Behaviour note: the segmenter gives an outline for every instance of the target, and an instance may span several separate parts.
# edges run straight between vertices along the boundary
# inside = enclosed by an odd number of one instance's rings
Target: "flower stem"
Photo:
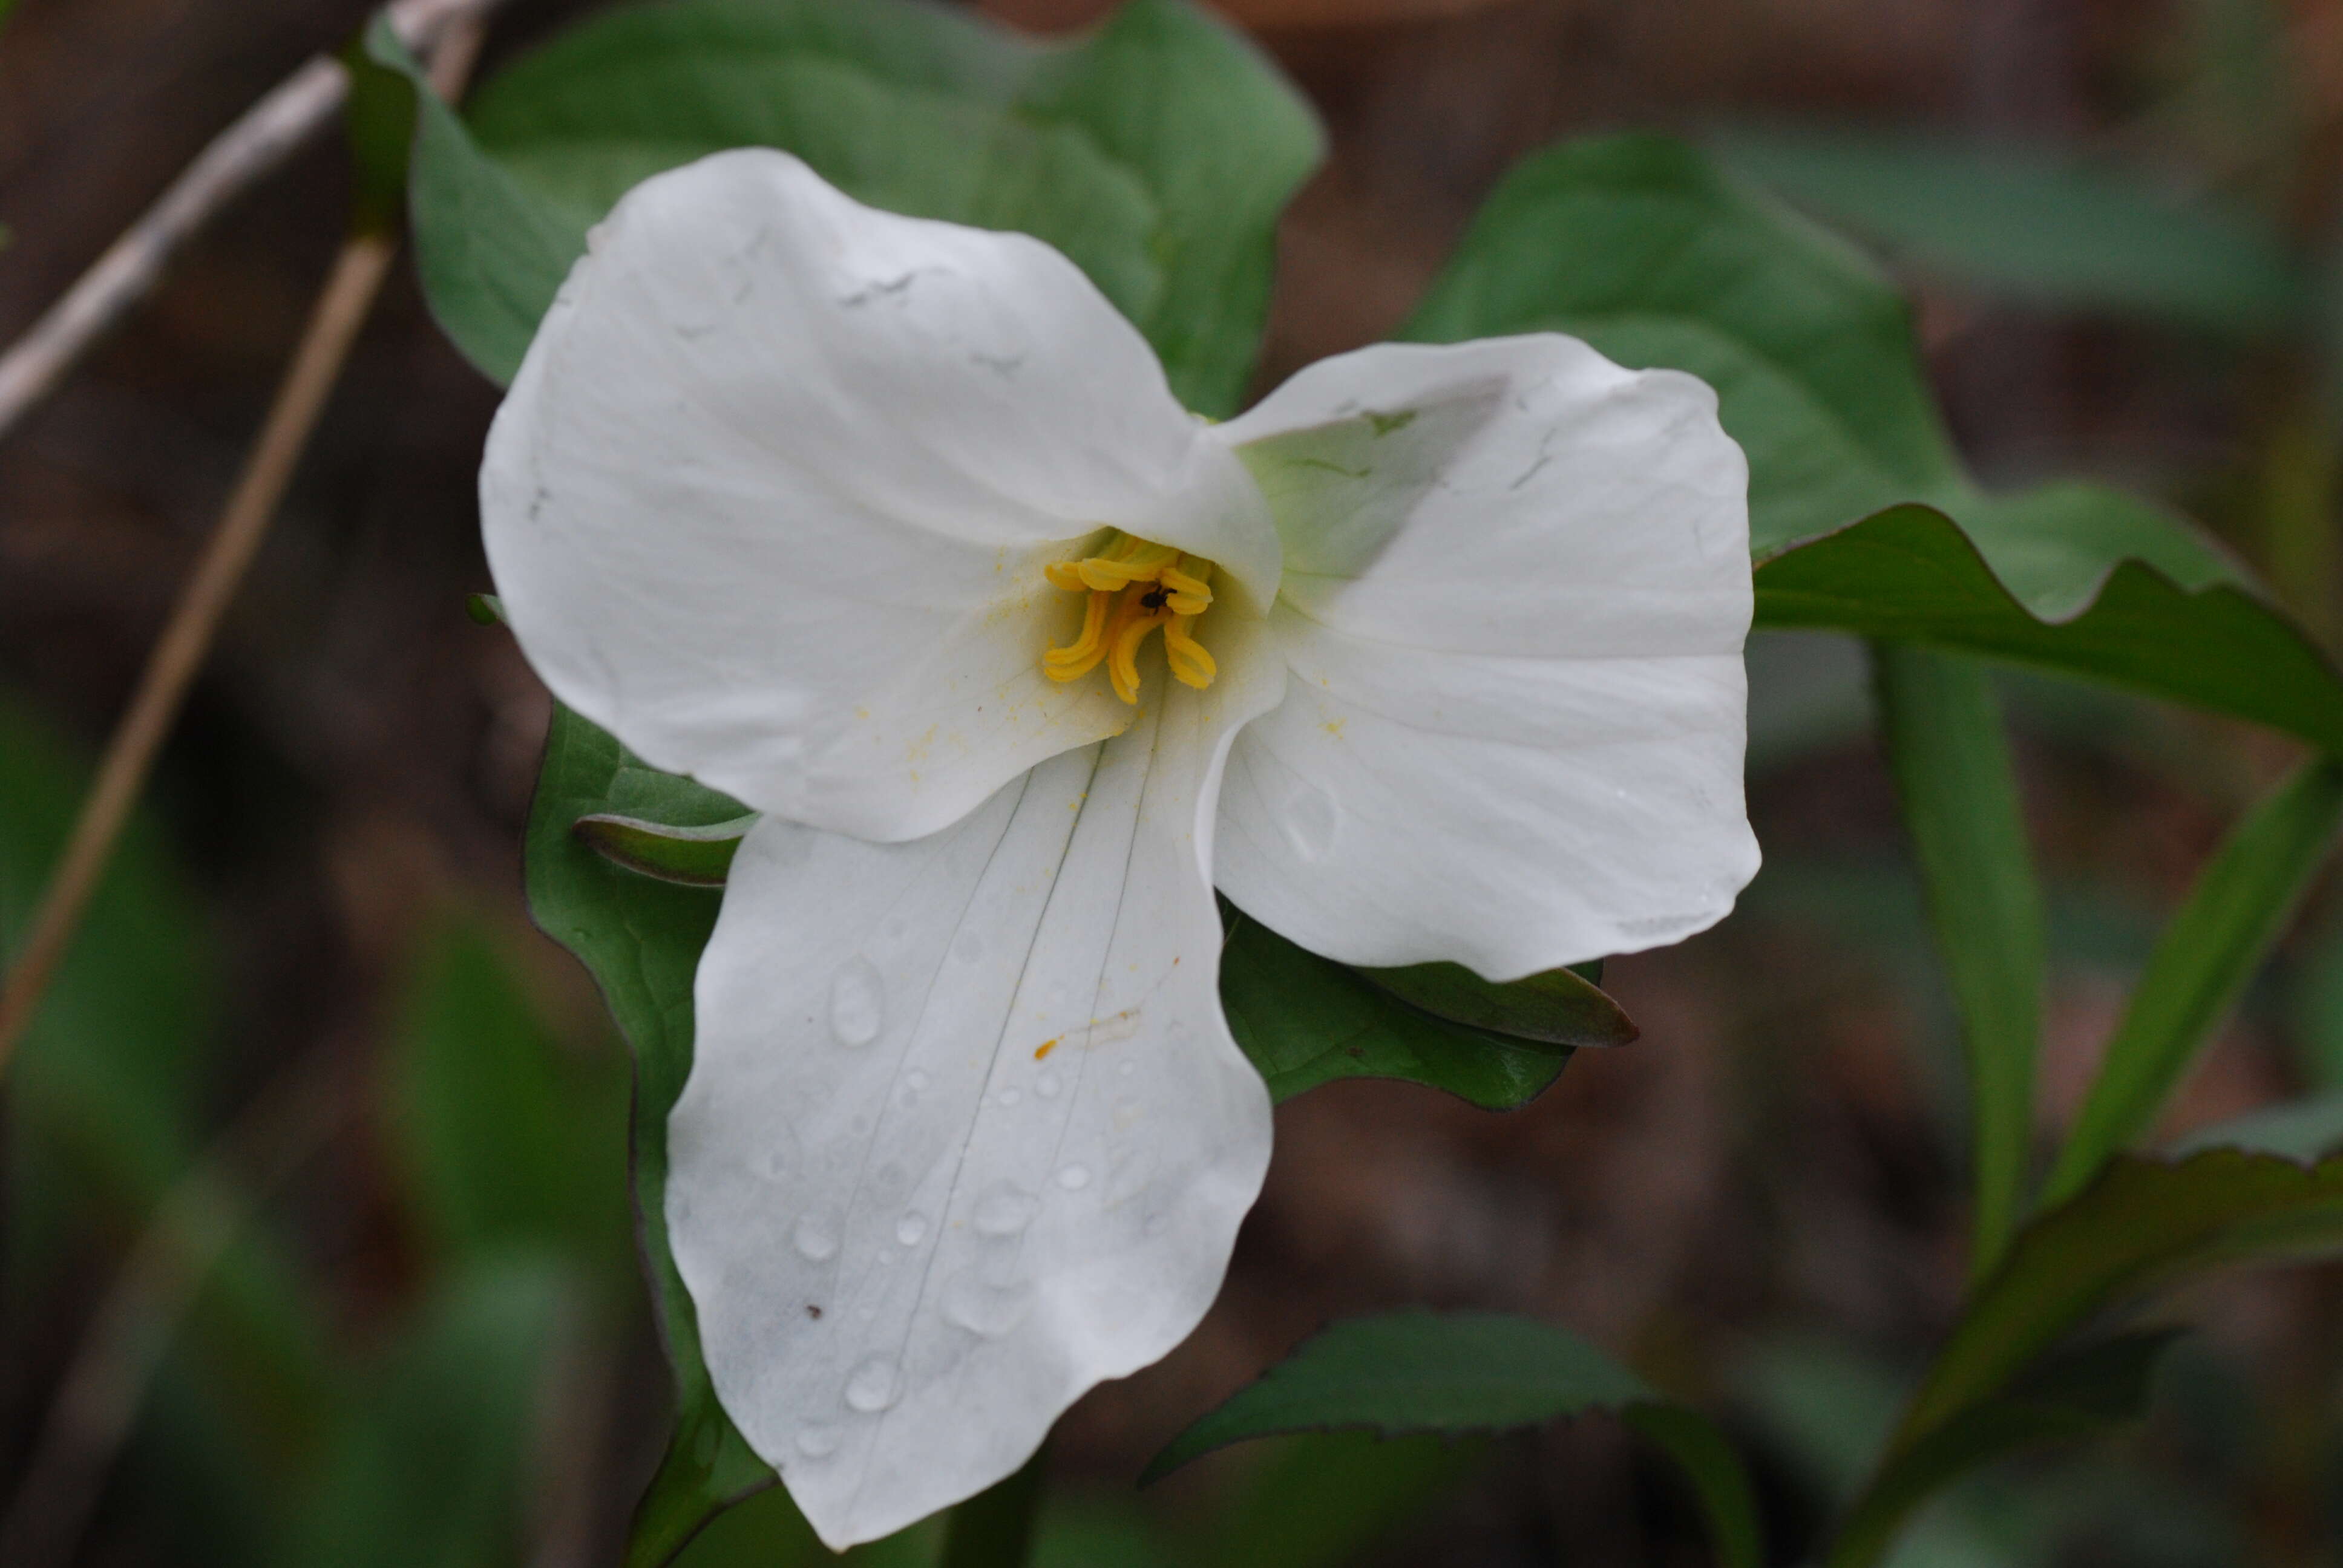
[[[1021,1568],[1028,1559],[1042,1493],[1048,1448],[1046,1442],[1020,1470],[953,1510],[940,1568]]]

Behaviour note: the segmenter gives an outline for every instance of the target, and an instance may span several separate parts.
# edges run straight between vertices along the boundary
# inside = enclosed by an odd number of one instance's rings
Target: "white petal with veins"
[[[1751,614],[1744,457],[1716,423],[1714,394],[1690,376],[1622,370],[1574,339],[1545,335],[1443,347],[1383,346],[1314,365],[1222,430],[1262,482],[1286,547],[1284,587],[1272,625],[1292,677],[1285,703],[1239,737],[1223,796],[1215,879],[1246,911],[1312,951],[1370,966],[1453,959],[1497,980],[1674,940],[1723,917],[1758,864],[1741,792],[1746,695],[1740,651]]]
[[[938,830],[1041,759],[1115,733],[1130,712],[1097,682],[1051,683],[1037,661],[1078,622],[1081,606],[1046,588],[1040,569],[1119,528],[1212,558],[1264,600],[1276,590],[1278,542],[1243,469],[1173,400],[1150,347],[1070,261],[1034,239],[893,216],[853,203],[788,155],[753,148],[713,156],[638,186],[604,224],[547,317],[491,432],[481,479],[485,539],[505,608],[533,664],[558,696],[660,768],[689,774],[776,815],[870,839],[898,841]]]
[[[1151,702],[1127,735],[1043,764],[948,830],[910,844],[874,845],[766,819],[743,842],[698,978],[695,1067],[671,1118],[668,1209],[674,1257],[697,1306],[706,1360],[726,1409],[833,1548],[886,1534],[1010,1474],[1082,1391],[1155,1361],[1187,1335],[1215,1296],[1237,1228],[1257,1192],[1271,1143],[1267,1092],[1227,1032],[1216,996],[1220,925],[1206,876],[1212,799],[1231,728],[1277,698],[1274,661],[1248,660],[1270,678],[1196,693],[1169,683],[1157,658]]]

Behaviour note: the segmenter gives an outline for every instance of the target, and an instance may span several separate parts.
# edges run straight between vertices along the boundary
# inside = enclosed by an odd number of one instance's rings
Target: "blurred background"
[[[585,975],[527,924],[518,850],[549,702],[505,634],[466,618],[465,596],[485,588],[472,477],[496,395],[441,339],[404,274],[377,309],[64,972],[0,1097],[0,1497],[16,1568],[55,1564],[608,1564],[666,1434],[666,1376],[634,1258],[624,1178],[628,1064]],[[1140,1494],[1131,1478],[1161,1442],[1332,1317],[1406,1302],[1496,1307],[1559,1320],[1727,1418],[1758,1464],[1776,1561],[1796,1562],[1859,1473],[1960,1291],[1964,1141],[1954,1027],[1873,734],[1862,650],[1844,639],[1764,636],[1752,644],[1751,806],[1768,863],[1732,920],[1679,949],[1614,961],[1606,982],[1644,1029],[1635,1046],[1581,1056],[1534,1106],[1499,1116],[1406,1084],[1337,1082],[1281,1109],[1276,1161],[1218,1308],[1165,1363],[1084,1400],[1061,1426],[1040,1560],[1054,1568],[1705,1562],[1697,1517],[1664,1462],[1601,1419],[1483,1444],[1312,1439],[1233,1450]],[[1325,117],[1332,156],[1289,214],[1261,385],[1396,327],[1502,170],[1554,138],[1624,126],[1678,131],[1865,240],[1907,284],[1936,383],[1976,471],[1995,483],[2087,472],[2173,502],[2228,539],[2324,635],[2337,628],[2335,417],[2324,273],[2343,189],[2343,2],[2307,0],[1228,0]],[[0,946],[16,940],[101,745],[231,480],[343,229],[348,176],[329,139],[234,206],[67,387],[0,447]],[[1987,1473],[1925,1516],[1904,1564],[2343,1563],[2343,1272],[2333,1266],[2227,1282],[2170,1304],[2202,1328],[2166,1366],[2154,1420],[2121,1445]],[[360,25],[361,0],[23,0],[0,36],[0,341],[18,335],[216,131],[307,55]],[[2292,759],[2270,737],[2093,689],[2012,676],[2006,687],[2053,928],[2044,1125],[2071,1110],[2154,933],[2223,827]],[[2343,904],[2324,886],[2184,1097],[2172,1132],[2343,1077]],[[689,1551],[689,1568],[827,1560],[778,1499],[736,1510]],[[491,30],[485,71],[590,7],[516,0]],[[1042,30],[1082,25],[1100,0],[994,0],[998,16]],[[859,1560],[931,1562],[932,1532],[857,1553]]]

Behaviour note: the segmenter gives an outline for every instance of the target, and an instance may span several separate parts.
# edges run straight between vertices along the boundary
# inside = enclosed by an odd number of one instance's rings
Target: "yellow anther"
[[[1087,594],[1082,628],[1071,644],[1045,652],[1044,673],[1059,682],[1077,679],[1105,661],[1111,688],[1123,701],[1136,705],[1140,686],[1136,654],[1151,631],[1164,628],[1167,662],[1174,678],[1198,690],[1209,686],[1216,673],[1216,663],[1193,638],[1191,627],[1212,605],[1212,562],[1184,556],[1172,548],[1117,532],[1101,553],[1078,561],[1050,563],[1042,570],[1052,587]]]
[[[1107,650],[1105,632],[1112,596],[1103,592],[1089,593],[1082,628],[1075,641],[1065,648],[1050,649],[1044,656],[1044,671],[1056,681],[1069,681],[1085,675],[1105,657]]]
[[[1190,635],[1192,616],[1181,615],[1173,618],[1163,628],[1168,666],[1173,677],[1193,689],[1203,689],[1209,686],[1216,674],[1217,667],[1211,655]]]
[[[1128,704],[1136,704],[1140,688],[1140,679],[1136,663],[1137,651],[1146,636],[1163,621],[1155,615],[1145,611],[1127,617],[1119,616],[1107,660],[1110,681],[1118,697]]]

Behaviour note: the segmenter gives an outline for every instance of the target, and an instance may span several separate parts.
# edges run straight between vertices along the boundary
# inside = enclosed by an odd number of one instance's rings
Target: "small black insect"
[[[1168,590],[1159,585],[1144,595],[1141,601],[1143,608],[1151,610],[1159,610],[1164,608],[1168,599]]]
[[[820,1320],[823,1314],[822,1307],[809,1302],[804,1309],[809,1318],[814,1320]]]

